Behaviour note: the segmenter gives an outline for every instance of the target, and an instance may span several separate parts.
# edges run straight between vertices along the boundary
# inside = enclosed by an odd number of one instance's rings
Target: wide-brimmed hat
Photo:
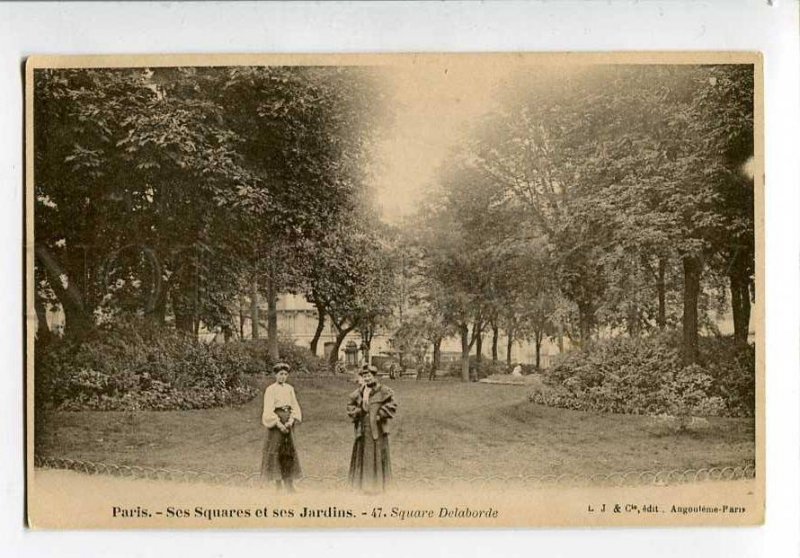
[[[359,372],[360,375],[367,373],[377,374],[378,370],[374,365],[366,364],[364,364]]]
[[[272,368],[272,370],[273,374],[277,374],[279,372],[284,370],[288,372],[290,369],[290,365],[284,362],[280,362],[275,364]]]

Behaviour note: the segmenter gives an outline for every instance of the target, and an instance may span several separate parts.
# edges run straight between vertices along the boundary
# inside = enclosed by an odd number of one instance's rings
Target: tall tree
[[[529,210],[529,219],[553,244],[562,291],[579,307],[581,338],[586,341],[609,295],[645,292],[621,287],[608,272],[614,249],[623,246],[634,273],[616,276],[628,282],[641,275],[641,282],[651,277],[659,309],[655,321],[663,327],[666,317],[668,264],[678,262],[682,275],[684,350],[687,363],[697,359],[698,304],[702,294],[702,273],[707,261],[733,236],[745,244],[753,214],[747,200],[747,188],[731,187],[742,163],[752,152],[752,66],[606,67],[580,68],[557,79],[547,75],[538,83],[526,78],[508,98],[503,112],[492,118],[474,148],[480,166]],[[641,322],[642,300],[624,299],[630,332]],[[652,265],[658,270],[652,274],[639,273]],[[747,277],[746,265],[740,275]]]
[[[221,243],[236,237],[224,234],[237,222],[234,202],[250,196],[245,189],[255,184],[254,178],[240,166],[235,151],[235,136],[219,124],[221,107],[210,102],[175,93],[175,89],[161,86],[151,70],[40,70],[35,73],[34,123],[36,135],[34,177],[37,203],[35,224],[37,260],[66,315],[67,334],[80,334],[95,321],[98,307],[119,308],[117,297],[120,282],[150,288],[142,295],[138,310],[161,318],[174,282],[183,281],[186,293],[196,284],[199,268],[188,270],[197,260],[195,245],[211,235]],[[173,75],[173,83],[192,81],[191,75],[178,71]],[[172,306],[181,311],[192,297],[177,297]],[[206,261],[222,251],[210,251],[202,256]],[[223,200],[229,189],[238,193]]]
[[[301,240],[322,238],[339,220],[354,213],[363,197],[369,147],[380,110],[380,92],[371,87],[368,69],[271,67],[267,68],[174,68],[106,70],[41,70],[35,74],[35,161],[37,269],[41,278],[40,298],[51,291],[66,314],[67,334],[83,332],[97,320],[122,311],[143,313],[164,324],[171,317],[175,327],[197,334],[201,322],[209,327],[232,329],[243,284],[257,287],[251,297],[255,308],[259,294],[268,298],[267,329],[271,347],[276,347],[275,300],[279,291],[303,289],[304,279],[297,271]],[[253,316],[253,333],[258,336],[259,316]]]
[[[369,149],[374,138],[382,106],[380,95],[367,69],[320,67],[240,67],[226,70],[224,85],[218,89],[220,97],[238,109],[228,114],[229,125],[244,139],[240,147],[247,166],[267,184],[271,206],[260,218],[251,233],[255,240],[249,257],[260,272],[268,309],[267,334],[271,352],[277,353],[277,325],[275,309],[278,292],[308,290],[304,275],[303,250],[313,249],[341,219],[350,217],[356,212],[365,191],[364,183],[368,167]],[[325,313],[322,308],[317,335],[311,343],[315,352]]]

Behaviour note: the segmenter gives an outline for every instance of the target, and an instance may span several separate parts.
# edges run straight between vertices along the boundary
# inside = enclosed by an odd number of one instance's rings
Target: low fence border
[[[699,482],[747,480],[755,478],[756,468],[754,463],[747,463],[741,466],[710,467],[706,468],[612,472],[587,475],[568,474],[521,475],[495,475],[466,477],[440,476],[424,478],[395,475],[393,479],[395,485],[428,488],[462,482],[471,485],[494,485],[545,487],[567,487],[596,486],[600,487],[657,486],[669,486]],[[235,472],[225,473],[206,471],[187,471],[174,469],[132,465],[124,465],[36,455],[34,459],[34,468],[68,470],[91,475],[105,475],[123,478],[186,483],[201,483],[250,487],[265,486],[258,472]],[[319,485],[333,487],[343,487],[347,485],[347,479],[334,475],[306,475],[299,481],[305,485]]]

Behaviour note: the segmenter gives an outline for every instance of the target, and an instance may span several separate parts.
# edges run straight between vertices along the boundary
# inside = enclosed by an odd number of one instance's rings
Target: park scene
[[[303,413],[293,434],[306,485],[345,486],[354,434],[346,407],[366,365],[398,403],[388,435],[395,486],[456,484],[486,479],[518,487],[564,477],[579,482],[667,482],[676,471],[683,481],[750,478],[756,471],[756,268],[754,70],[752,65],[535,64],[488,57],[413,57],[359,65],[224,66],[36,69],[33,87],[33,258],[29,270],[29,335],[33,337],[34,465],[88,472],[170,471],[213,478],[257,478],[267,429],[262,423],[263,394],[283,362]]]

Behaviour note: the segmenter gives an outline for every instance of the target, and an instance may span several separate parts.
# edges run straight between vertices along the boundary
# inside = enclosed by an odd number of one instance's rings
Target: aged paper
[[[394,528],[756,525],[764,520],[763,102],[761,57],[755,53],[550,54],[282,55],[32,57],[26,67],[27,480],[29,524],[34,528]],[[562,361],[627,339],[646,344],[665,331],[686,336],[686,280],[699,274],[694,303],[696,368],[682,367],[656,395],[620,377],[642,373],[633,361],[606,383],[576,386]],[[742,344],[755,347],[752,409],[732,396],[735,380],[713,376],[704,343],[742,333]],[[302,475],[285,464],[290,453],[262,400],[284,360],[299,406],[277,396],[274,409],[290,407],[293,450]],[[687,185],[687,176],[751,184],[753,213],[734,220],[720,192]],[[587,253],[594,270],[578,289],[570,281],[577,264],[564,255],[597,241]],[[721,155],[719,122],[734,131],[745,118],[753,132]],[[179,354],[146,332],[154,320],[167,340],[178,329],[192,334]],[[752,80],[752,97],[741,102],[740,76]],[[440,309],[438,344],[425,336]],[[736,241],[722,233],[748,219]],[[602,283],[586,311],[584,293]],[[312,341],[316,356],[295,356]],[[385,260],[367,259],[391,245]],[[664,208],[687,220],[676,226]],[[596,356],[589,373],[606,368]],[[318,314],[326,320],[314,338]]]

